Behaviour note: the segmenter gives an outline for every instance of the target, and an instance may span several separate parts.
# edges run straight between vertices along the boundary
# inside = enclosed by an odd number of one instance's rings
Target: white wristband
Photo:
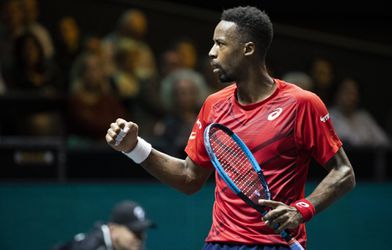
[[[127,153],[128,152],[122,152],[136,163],[139,164],[145,160],[150,154],[152,150],[152,147],[150,143],[146,142],[143,138],[139,137],[138,136],[138,141],[134,149],[131,151]]]

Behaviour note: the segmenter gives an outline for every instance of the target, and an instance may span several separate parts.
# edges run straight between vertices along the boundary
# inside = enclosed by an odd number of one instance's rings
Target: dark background
[[[370,111],[381,126],[385,126],[388,114],[392,114],[392,101],[390,72],[392,64],[392,14],[384,1],[376,1],[361,3],[351,3],[340,1],[215,1],[98,0],[65,1],[39,0],[40,22],[46,26],[55,38],[57,21],[66,15],[75,17],[84,35],[96,35],[102,38],[114,30],[117,20],[123,12],[131,8],[138,8],[144,11],[148,19],[149,29],[146,40],[153,50],[157,58],[175,40],[181,37],[191,38],[196,43],[200,64],[204,63],[212,43],[212,33],[223,9],[241,5],[253,5],[265,10],[269,14],[274,25],[275,33],[274,40],[266,63],[272,68],[274,76],[279,77],[289,71],[308,71],[310,63],[316,56],[326,57],[333,63],[337,81],[349,75],[357,80],[360,86],[362,98],[361,103],[362,107]],[[113,181],[135,179],[146,179],[150,181],[155,180],[142,169],[137,167],[129,172],[130,161],[122,155],[118,155],[106,145],[94,145],[86,149],[67,149],[60,137],[59,140],[44,145],[41,152],[52,154],[53,160],[45,165],[13,165],[14,157],[20,149],[32,152],[43,143],[10,145],[3,140],[0,153],[3,168],[0,178],[7,180],[28,181],[54,180],[65,181]],[[363,149],[347,152],[355,168],[359,180],[389,180],[392,176],[392,172],[389,167],[392,161],[392,154],[376,149]],[[3,97],[0,107],[0,113],[14,111]],[[319,178],[326,174],[319,166],[311,169],[313,174]],[[20,103],[24,111],[27,105]],[[55,102],[46,104],[56,106]]]

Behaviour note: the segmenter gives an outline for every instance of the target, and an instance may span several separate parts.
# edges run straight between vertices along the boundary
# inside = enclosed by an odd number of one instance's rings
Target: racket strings
[[[214,151],[217,158],[225,172],[243,194],[250,198],[253,202],[257,203],[257,199],[264,198],[264,189],[260,182],[257,174],[254,170],[250,161],[245,153],[241,148],[229,135],[224,132],[219,130],[214,130],[210,136],[210,143]]]

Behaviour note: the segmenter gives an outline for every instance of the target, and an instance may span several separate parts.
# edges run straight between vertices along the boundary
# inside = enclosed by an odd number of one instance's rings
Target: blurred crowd
[[[194,43],[190,38],[180,37],[173,40],[162,54],[157,55],[145,39],[148,29],[148,18],[142,10],[132,9],[125,11],[113,26],[113,30],[103,37],[85,34],[75,18],[71,16],[59,17],[55,32],[50,32],[44,24],[39,22],[39,6],[37,0],[5,0],[1,7],[0,38],[0,97],[51,100],[61,100],[59,108],[26,108],[27,112],[17,111],[1,116],[0,125],[0,135],[37,136],[61,136],[65,138],[69,147],[79,147],[103,142],[105,133],[110,123],[120,117],[142,124],[140,133],[157,147],[176,156],[184,156],[183,150],[200,107],[207,95],[225,86],[219,84],[204,56],[200,56]],[[382,128],[370,114],[360,106],[361,90],[357,79],[347,75],[344,79],[335,79],[334,67],[329,58],[314,58],[307,71],[291,71],[275,76],[318,94],[329,107],[332,120],[341,139],[349,146],[389,146],[390,142],[387,135],[386,126]],[[389,125],[392,133],[392,117]],[[6,107],[11,110],[15,107]]]

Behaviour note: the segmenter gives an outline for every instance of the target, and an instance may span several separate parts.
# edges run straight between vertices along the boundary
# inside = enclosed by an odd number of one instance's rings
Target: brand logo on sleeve
[[[281,108],[277,108],[269,114],[267,118],[270,121],[275,120],[281,113],[283,109]]]
[[[189,140],[192,140],[196,138],[196,132],[191,132],[191,134],[189,138]]]
[[[330,116],[329,118],[329,113],[328,113],[324,116],[320,116],[320,121],[325,123],[328,119],[329,121]]]
[[[199,119],[196,121],[196,125],[197,124],[199,129],[203,128],[202,127],[202,125]]]
[[[190,137],[189,135],[189,140],[192,140],[196,138],[196,136],[197,132],[193,132],[195,131],[191,132]],[[197,128],[200,130],[202,128],[202,124],[200,120],[198,119],[196,122]]]

